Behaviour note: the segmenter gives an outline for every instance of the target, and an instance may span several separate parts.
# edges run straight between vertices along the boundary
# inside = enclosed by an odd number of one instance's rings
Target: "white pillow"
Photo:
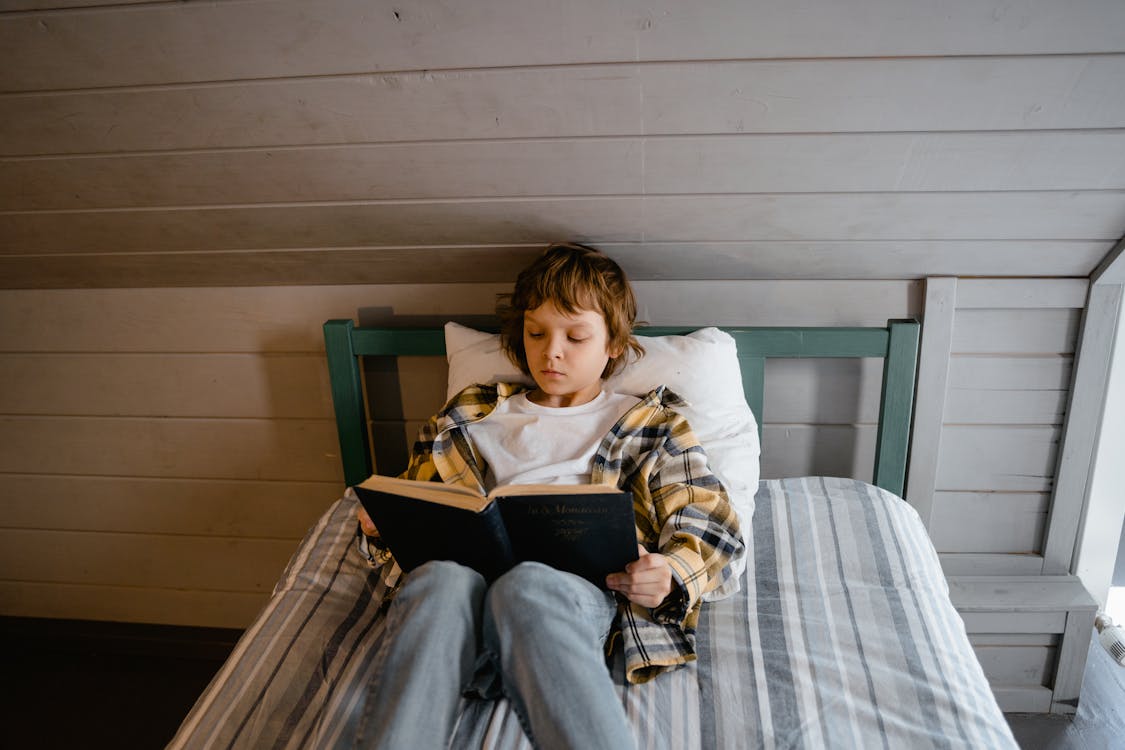
[[[638,337],[647,354],[638,360],[633,359],[605,383],[605,390],[642,396],[662,383],[688,403],[677,409],[689,422],[708,456],[710,467],[726,488],[745,534],[749,535],[759,477],[760,446],[755,418],[745,400],[735,341],[730,335],[716,328],[706,328],[684,335]],[[500,349],[499,337],[450,322],[444,327],[448,365],[447,399],[474,383],[518,382],[533,384],[533,380],[519,371]],[[732,581],[707,597],[710,601],[737,592],[742,569]]]

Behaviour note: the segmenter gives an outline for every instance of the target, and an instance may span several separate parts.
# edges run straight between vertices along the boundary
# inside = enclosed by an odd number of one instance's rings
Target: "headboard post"
[[[359,359],[354,347],[352,336],[355,327],[352,319],[333,319],[324,324],[326,354],[346,485],[352,486],[366,480],[373,472],[369,436],[365,417],[367,413],[363,393],[362,375]]]
[[[874,484],[903,497],[907,464],[919,340],[919,324],[913,320],[892,320],[887,322],[889,334],[883,372],[883,386],[876,446]]]

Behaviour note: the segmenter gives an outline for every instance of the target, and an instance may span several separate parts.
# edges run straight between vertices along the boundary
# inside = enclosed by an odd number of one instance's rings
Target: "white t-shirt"
[[[546,407],[530,402],[525,391],[504,401],[484,420],[466,426],[468,434],[489,467],[484,479],[486,491],[503,484],[581,484],[590,481],[593,458],[602,439],[623,415],[641,400],[633,395],[602,392],[590,402],[574,407]]]

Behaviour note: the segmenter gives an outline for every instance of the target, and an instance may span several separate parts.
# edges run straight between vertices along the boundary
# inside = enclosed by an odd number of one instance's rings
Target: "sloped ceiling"
[[[925,276],[1087,276],[1125,232],[1125,4],[1114,0],[898,0],[771,2],[476,0],[470,3],[265,0],[104,5],[78,0],[2,0],[0,25],[0,287],[35,288],[505,281],[546,242],[568,239],[594,243],[619,258],[635,279],[914,278]]]

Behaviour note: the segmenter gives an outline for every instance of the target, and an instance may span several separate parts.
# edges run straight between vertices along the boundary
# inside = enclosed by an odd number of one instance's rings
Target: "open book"
[[[510,485],[498,487],[485,497],[459,486],[374,475],[354,488],[361,502],[402,569],[408,571],[433,559],[451,560],[473,568],[492,581],[518,562],[537,561],[581,576],[604,589],[606,575],[621,571],[638,557],[631,493],[605,485]]]

